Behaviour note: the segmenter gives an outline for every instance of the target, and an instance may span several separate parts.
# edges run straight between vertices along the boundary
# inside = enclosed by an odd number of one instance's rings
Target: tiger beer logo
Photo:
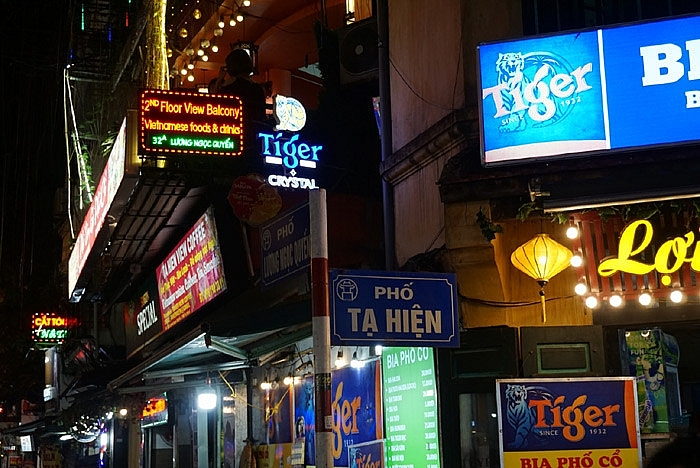
[[[593,63],[589,62],[574,68],[564,59],[552,53],[546,52],[534,52],[528,53],[510,52],[499,54],[495,66],[497,77],[497,85],[482,90],[482,98],[485,102],[491,99],[496,109],[493,119],[500,119],[499,132],[504,133],[523,131],[530,127],[540,127],[557,124],[566,118],[578,103],[582,102],[582,94],[593,88],[586,81],[586,75],[593,70]]]

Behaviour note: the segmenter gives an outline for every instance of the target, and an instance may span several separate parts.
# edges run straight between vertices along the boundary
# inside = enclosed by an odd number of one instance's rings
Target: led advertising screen
[[[239,156],[243,150],[243,112],[241,100],[234,96],[201,93],[193,91],[172,91],[149,89],[142,92],[140,102],[140,149],[148,154],[187,154],[225,156]]]
[[[409,466],[431,468],[440,468],[440,458],[437,393],[433,349],[426,347],[390,347],[383,350],[382,360],[383,393],[386,440],[385,446],[387,466]]]
[[[529,161],[541,158],[568,157],[579,155],[603,154],[609,151],[700,141],[700,82],[696,82],[700,77],[700,17],[694,16],[667,20],[482,45],[478,47],[479,76],[481,93],[480,114],[483,164],[488,165]]]
[[[210,207],[201,217],[157,268],[158,293],[162,318],[162,327],[165,332],[225,291],[226,285],[221,254],[213,214]]]

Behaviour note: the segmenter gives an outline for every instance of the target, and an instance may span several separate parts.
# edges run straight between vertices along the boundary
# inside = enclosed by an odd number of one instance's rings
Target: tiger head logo
[[[525,64],[524,58],[521,52],[510,52],[508,53],[499,53],[499,56],[496,62],[496,67],[498,75],[498,83],[508,82],[513,78],[522,74]]]

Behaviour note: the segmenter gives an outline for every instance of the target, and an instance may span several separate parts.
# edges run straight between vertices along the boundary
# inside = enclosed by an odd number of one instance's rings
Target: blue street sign
[[[297,208],[278,216],[260,227],[260,238],[262,265],[261,272],[261,278],[263,285],[268,286],[282,279],[290,276],[308,268],[310,264],[310,247],[309,243],[310,219],[309,204],[305,203]]]
[[[330,275],[331,343],[335,345],[371,345],[453,347],[459,347],[459,310],[457,296],[456,278],[454,274],[415,272],[397,272],[346,270],[332,270]]]

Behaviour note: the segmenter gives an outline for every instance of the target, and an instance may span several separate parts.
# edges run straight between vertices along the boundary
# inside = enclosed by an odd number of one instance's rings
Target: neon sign
[[[226,156],[237,156],[242,154],[243,148],[242,136],[244,131],[242,101],[234,96],[191,92],[156,90],[142,91],[140,102],[140,147],[147,153],[155,154],[169,153]]]
[[[650,246],[653,236],[653,226],[648,220],[639,220],[631,223],[623,231],[620,238],[617,257],[609,257],[600,262],[598,269],[599,274],[605,277],[613,275],[618,271],[638,275],[643,275],[655,270],[663,275],[661,279],[663,285],[669,286],[671,279],[669,275],[677,271],[686,263],[690,263],[690,268],[700,273],[700,241],[696,242],[694,232],[690,231],[682,237],[676,237],[666,241],[657,249],[653,263],[645,263],[641,257],[644,251]],[[636,239],[640,239],[639,243],[635,244]]]
[[[62,344],[67,337],[70,329],[78,325],[78,319],[74,317],[67,317],[58,315],[54,312],[46,313],[34,313],[32,321],[32,334],[35,344],[52,346]]]

